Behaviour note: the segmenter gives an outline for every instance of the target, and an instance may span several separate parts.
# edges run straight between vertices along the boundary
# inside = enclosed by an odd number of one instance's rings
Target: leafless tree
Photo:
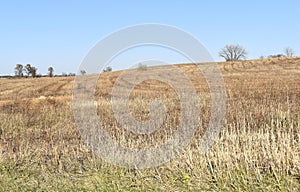
[[[146,71],[147,69],[147,65],[142,63],[140,63],[139,62],[138,67],[137,69],[142,71]]]
[[[287,58],[288,57],[292,57],[294,54],[294,52],[292,48],[288,47],[286,48],[285,48],[284,52]]]
[[[109,67],[105,67],[107,68],[102,71],[104,72],[111,72],[112,71],[112,67],[108,66]]]
[[[37,74],[37,70],[39,70],[35,67],[31,67],[31,75],[34,79],[35,78]]]
[[[32,70],[31,64],[26,64],[26,66],[24,67],[24,71],[26,74],[28,78],[31,74]]]
[[[27,75],[28,78],[31,74],[32,77],[36,77],[37,73],[37,68],[33,66],[32,66],[29,64],[27,64],[24,68],[24,70]]]
[[[235,61],[239,60],[246,59],[247,55],[246,49],[239,45],[227,45],[219,52],[219,56],[224,58],[227,61]]]
[[[269,55],[268,58],[280,58],[287,57],[283,54],[276,54],[272,55]]]
[[[54,71],[54,68],[53,67],[49,67],[48,70],[49,74],[48,72],[49,76],[49,77],[53,77],[54,73],[53,75]]]
[[[86,73],[86,71],[84,70],[80,70],[80,73],[83,77]]]
[[[23,75],[23,65],[21,64],[16,64],[15,71],[15,75],[19,77],[22,77]]]

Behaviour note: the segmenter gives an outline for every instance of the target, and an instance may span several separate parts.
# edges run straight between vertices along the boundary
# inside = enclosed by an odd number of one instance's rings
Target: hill
[[[211,104],[208,86],[199,69],[194,64],[183,64],[177,65],[192,82],[198,94],[201,114],[194,116],[199,120],[197,130],[192,139],[181,155],[157,168],[141,170],[118,167],[100,159],[81,139],[80,129],[75,125],[71,102],[74,77],[65,77],[30,79],[0,79],[0,191],[128,191],[299,191],[300,185],[300,57],[219,63],[224,79],[227,95],[227,108],[222,130],[217,141],[212,148],[204,153],[199,153],[200,138],[207,127],[210,118]],[[150,134],[139,134],[126,130],[115,117],[110,98],[114,83],[123,71],[101,73],[98,83],[96,98],[97,113],[101,126],[112,138],[124,147],[140,149],[158,147],[172,137],[181,119],[181,107],[174,91],[171,87],[159,81],[149,80],[136,85],[130,96],[130,114],[138,120],[143,121],[151,119],[150,109],[149,105],[154,97],[166,105],[165,121],[157,130]],[[105,149],[112,153],[110,148]],[[124,85],[129,84],[124,80]]]
[[[287,85],[299,82],[300,76],[300,57],[294,57],[292,58],[281,58],[257,60],[218,63],[224,77],[227,86],[231,86],[235,87],[237,82],[249,83],[260,82],[261,84],[269,82],[277,83],[280,82]],[[1,102],[12,100],[37,98],[42,97],[63,97],[71,99],[74,77],[57,77],[53,78],[45,77],[36,79],[31,78],[17,79],[0,79],[0,100]],[[112,85],[116,80],[118,76],[123,72],[121,71],[115,71],[117,72],[103,73],[101,74],[99,84],[98,83],[99,88],[97,92],[98,96],[106,96],[110,95]],[[185,72],[194,84],[199,91],[203,85],[203,78],[200,71],[192,64],[180,64],[175,66],[177,66]],[[151,89],[160,89],[162,85],[156,85],[154,81]],[[136,88],[141,90],[148,88],[141,85]]]

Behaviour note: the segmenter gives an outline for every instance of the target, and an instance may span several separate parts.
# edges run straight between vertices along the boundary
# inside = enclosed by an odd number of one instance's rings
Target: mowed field
[[[117,167],[103,161],[88,148],[83,142],[76,126],[72,111],[72,96],[74,77],[7,79],[0,79],[0,191],[188,191],[300,191],[300,57],[219,63],[226,87],[227,99],[227,109],[222,132],[214,146],[205,153],[198,153],[199,140],[209,121],[211,104],[208,86],[199,69],[193,64],[176,65],[190,79],[198,94],[201,112],[199,129],[191,143],[179,157],[159,167],[151,169],[139,170]],[[122,71],[101,73],[95,95],[99,120],[104,129],[111,134],[113,139],[127,147],[138,148],[145,148],[160,144],[169,139],[179,123],[180,110],[178,97],[172,87],[161,82],[153,80],[146,81],[136,85],[130,96],[130,108],[134,117],[141,121],[150,119],[149,103],[154,99],[159,99],[164,103],[167,109],[166,122],[159,130],[150,135],[140,135],[125,131],[117,122],[113,113],[110,100],[113,86]]]

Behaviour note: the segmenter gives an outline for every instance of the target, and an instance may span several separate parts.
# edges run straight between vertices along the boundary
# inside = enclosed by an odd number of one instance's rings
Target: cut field
[[[198,153],[199,139],[209,120],[211,104],[209,90],[206,82],[198,68],[194,64],[176,65],[190,79],[198,94],[201,112],[199,130],[195,135],[193,140],[183,153],[177,158],[157,168],[140,170],[121,168],[108,164],[97,157],[82,141],[74,120],[72,109],[72,92],[74,77],[7,79],[0,79],[0,191],[300,191],[300,57],[219,63],[224,79],[227,95],[227,109],[222,132],[212,149],[203,154]],[[135,86],[130,96],[131,102],[129,106],[135,118],[142,121],[150,118],[149,102],[154,99],[159,99],[164,103],[167,109],[166,122],[159,130],[149,136],[134,134],[121,128],[114,116],[110,100],[113,86],[122,71],[101,73],[95,94],[97,102],[97,111],[104,129],[111,134],[113,139],[126,147],[145,148],[161,144],[171,137],[179,122],[180,110],[179,101],[172,87],[161,82],[153,80],[143,82]]]

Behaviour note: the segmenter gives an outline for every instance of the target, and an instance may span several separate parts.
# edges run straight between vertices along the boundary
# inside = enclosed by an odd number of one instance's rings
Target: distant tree
[[[80,70],[80,73],[83,77],[86,73],[86,71],[84,70]]]
[[[269,55],[268,58],[281,58],[286,56],[283,54],[276,54],[274,55]]]
[[[48,70],[49,74],[48,72],[49,77],[53,77],[54,75],[54,68],[53,67],[49,67]]]
[[[142,63],[139,63],[138,66],[138,70],[145,71],[147,70],[147,65]]]
[[[14,68],[15,70],[15,76],[22,77],[23,75],[23,65],[21,64],[16,64],[16,67]]]
[[[288,57],[292,57],[294,54],[294,52],[292,48],[288,47],[286,48],[285,48],[284,52],[287,58]]]
[[[247,55],[246,49],[239,45],[227,45],[219,52],[219,56],[224,58],[227,61],[235,61],[239,60],[246,59]]]
[[[62,71],[62,76],[67,76],[67,73],[63,72]]]
[[[24,72],[25,72],[27,77],[29,77],[31,75],[32,69],[31,65],[30,64],[26,64],[26,66],[24,68]]]
[[[112,67],[108,66],[109,67],[105,67],[107,68],[102,71],[104,72],[111,72],[112,71]]]
[[[31,74],[32,77],[36,77],[37,73],[37,68],[33,66],[32,66],[29,64],[27,64],[24,69],[25,72],[28,78]]]
[[[35,67],[31,67],[31,74],[33,78],[35,78],[37,74],[37,68]]]

